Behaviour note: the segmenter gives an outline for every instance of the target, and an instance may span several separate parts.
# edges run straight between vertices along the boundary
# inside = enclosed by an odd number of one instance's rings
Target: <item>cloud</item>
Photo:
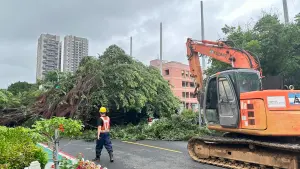
[[[59,1],[61,0],[44,1],[30,0],[26,1],[8,0],[10,1],[0,0],[0,20],[1,24],[0,31],[0,88],[5,88],[11,83],[18,81],[22,81],[35,82],[36,66],[36,56],[37,40],[40,34],[45,33],[55,34],[60,36],[62,41],[65,35],[73,35],[89,38],[89,55],[97,56],[97,52],[101,54],[110,44],[117,44],[129,54],[130,42],[130,36],[133,36],[133,56],[148,65],[150,60],[155,59],[159,56],[159,25],[161,21],[163,24],[163,58],[167,60],[172,60],[187,63],[186,56],[185,42],[187,37],[191,37],[195,39],[201,39],[200,0],[154,0],[150,1],[132,0],[121,1],[113,0],[108,1],[90,0],[89,1],[69,0]],[[225,23],[231,25],[244,24],[251,18],[258,18],[261,14],[261,8],[267,9],[276,8],[282,13],[282,4],[281,0],[248,0],[244,1],[236,0],[228,0],[224,1],[216,0],[204,0],[205,32],[205,39],[216,40],[223,37],[221,30]],[[297,0],[288,1],[290,18],[292,18],[298,11],[300,4]]]

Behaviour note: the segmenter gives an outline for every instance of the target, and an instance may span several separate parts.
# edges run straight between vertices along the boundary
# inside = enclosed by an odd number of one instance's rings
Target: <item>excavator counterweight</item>
[[[299,164],[300,148],[298,137],[300,136],[300,102],[298,98],[300,97],[300,90],[263,90],[262,85],[262,71],[259,60],[253,53],[242,49],[239,49],[229,46],[227,42],[199,41],[188,38],[186,43],[187,51],[187,57],[189,61],[190,71],[196,82],[196,88],[198,94],[204,94],[203,107],[203,112],[206,125],[211,130],[225,132],[224,136],[210,136],[194,137],[189,140],[187,148],[191,158],[198,162],[216,165],[228,168],[267,168],[265,167],[297,169]],[[231,65],[235,69],[219,72],[207,78],[205,88],[203,85],[202,71],[200,65],[199,54],[207,56]]]

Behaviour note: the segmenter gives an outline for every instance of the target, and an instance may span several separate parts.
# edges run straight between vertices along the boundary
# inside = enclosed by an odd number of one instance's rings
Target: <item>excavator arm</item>
[[[186,44],[187,50],[187,54],[191,75],[191,76],[195,78],[196,84],[196,91],[198,87],[201,90],[203,86],[203,81],[202,70],[200,64],[198,53],[205,55],[225,63],[231,64],[232,67],[237,68],[246,68],[258,70],[260,73],[261,78],[262,76],[262,71],[258,57],[248,51],[241,49],[234,48],[228,45],[222,41],[218,41],[216,42],[204,40],[200,41],[196,40],[192,40],[191,38],[188,38]]]

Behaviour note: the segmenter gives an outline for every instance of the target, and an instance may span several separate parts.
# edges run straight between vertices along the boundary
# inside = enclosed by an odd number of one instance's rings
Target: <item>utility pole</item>
[[[160,67],[161,75],[163,75],[162,70],[162,22],[160,22]]]
[[[200,2],[201,14],[201,39],[204,40],[205,39],[204,36],[204,21],[203,6],[203,1]],[[205,69],[205,61],[204,54],[201,58],[202,66],[203,69]]]
[[[203,1],[200,1],[201,15],[201,39],[204,40],[204,21],[203,6]],[[198,91],[199,97],[199,101],[198,105],[199,111],[199,126],[201,127],[203,123],[202,118],[201,103],[201,96],[203,92],[202,93],[202,89],[198,89],[201,91],[199,93]],[[203,54],[202,56],[201,54],[202,70],[204,70],[205,66],[205,59]]]
[[[288,12],[287,1],[285,0],[283,0],[283,8],[284,14],[285,24],[288,24],[289,22],[289,17]]]
[[[132,35],[130,38],[130,55],[132,58]]]
[[[53,151],[53,155],[54,167],[55,169],[59,169],[59,160],[58,158],[59,150],[58,146],[59,142],[59,133],[58,129],[55,129],[55,138],[54,142],[55,144],[53,148],[54,149]]]

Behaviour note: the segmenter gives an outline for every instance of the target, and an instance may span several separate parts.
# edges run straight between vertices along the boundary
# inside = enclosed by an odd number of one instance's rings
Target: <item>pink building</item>
[[[168,62],[167,61],[163,61],[163,75],[164,79],[168,80],[169,83],[172,91],[173,91],[174,95],[178,97],[181,101],[183,105],[181,106],[185,105],[185,108],[192,109],[196,111],[198,108],[197,104],[198,102],[196,96],[195,98],[193,94],[195,87],[194,81],[193,79],[190,75],[189,65],[183,64],[179,62],[172,61]],[[150,61],[150,65],[155,67],[160,68],[160,61],[161,60],[158,59]]]

